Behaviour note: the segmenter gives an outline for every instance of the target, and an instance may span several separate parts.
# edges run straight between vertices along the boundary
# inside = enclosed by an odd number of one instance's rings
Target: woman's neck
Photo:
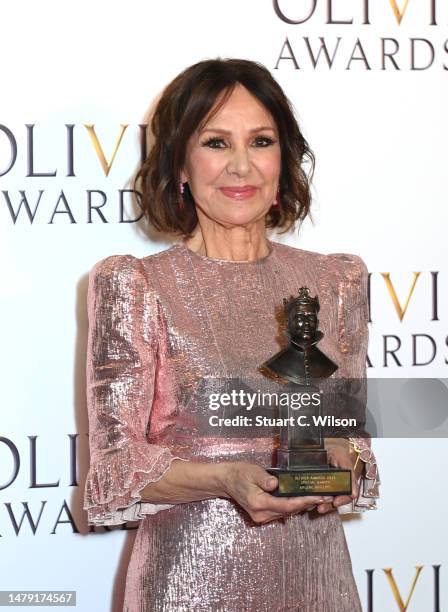
[[[185,240],[186,246],[191,250],[199,254],[215,259],[234,261],[255,261],[264,257],[270,253],[269,243],[267,239],[263,219],[263,226],[257,225],[250,228],[240,227],[230,228],[225,228],[221,226],[211,226],[207,229],[203,228],[198,224],[191,237]]]

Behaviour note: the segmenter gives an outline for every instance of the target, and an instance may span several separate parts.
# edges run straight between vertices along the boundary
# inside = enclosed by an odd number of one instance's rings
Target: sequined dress
[[[127,573],[124,608],[125,612],[287,612],[358,612],[361,608],[339,513],[316,516],[307,512],[258,526],[231,500],[220,498],[176,505],[144,503],[139,493],[147,484],[161,478],[174,458],[196,461],[246,461],[271,466],[274,440],[268,437],[234,435],[210,425],[210,394],[229,390],[236,382],[255,388],[263,377],[257,367],[282,347],[282,332],[276,314],[284,296],[297,295],[298,288],[305,285],[320,296],[319,322],[326,335],[318,346],[339,365],[337,376],[364,377],[367,345],[367,272],[361,258],[344,254],[322,255],[269,241],[270,254],[254,262],[237,262],[214,259],[194,253],[181,241],[161,253],[139,259],[127,254],[108,257],[95,265],[90,274],[88,295],[89,323],[87,386],[90,433],[90,467],[86,483],[84,507],[91,525],[117,525],[132,519],[140,521]],[[379,482],[375,458],[366,439],[351,440],[365,466],[355,511],[374,507]]]

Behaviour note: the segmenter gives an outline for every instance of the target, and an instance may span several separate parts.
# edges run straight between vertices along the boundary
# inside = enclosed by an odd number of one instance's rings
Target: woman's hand
[[[258,465],[241,462],[235,462],[221,465],[225,468],[223,480],[224,493],[238,503],[250,516],[255,523],[261,524],[304,511],[310,510],[319,505],[324,506],[332,502],[333,498],[321,496],[293,497],[276,497],[270,494],[278,485],[277,478]]]
[[[358,480],[362,470],[362,462],[356,462],[357,457],[357,453],[351,450],[349,441],[345,438],[326,439],[326,448],[329,460],[331,466],[346,469],[352,470],[352,495],[333,496],[331,503],[325,503],[317,505],[317,511],[322,514],[334,511],[340,506],[350,503],[358,497]]]

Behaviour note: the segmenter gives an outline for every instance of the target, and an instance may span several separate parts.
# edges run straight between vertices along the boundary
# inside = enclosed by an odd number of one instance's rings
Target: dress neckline
[[[191,259],[196,259],[212,263],[226,264],[231,265],[247,265],[245,266],[262,264],[266,263],[273,258],[276,243],[269,240],[266,241],[271,251],[266,255],[256,260],[229,260],[213,258],[197,253],[189,248],[183,240],[177,243]]]

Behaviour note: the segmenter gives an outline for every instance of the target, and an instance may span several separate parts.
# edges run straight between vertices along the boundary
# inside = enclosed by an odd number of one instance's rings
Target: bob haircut
[[[171,234],[191,235],[198,222],[194,200],[187,183],[184,183],[184,194],[180,194],[180,176],[185,160],[187,145],[190,137],[218,112],[230,96],[236,84],[241,84],[256,98],[261,102],[274,119],[278,131],[281,150],[281,169],[279,185],[279,206],[271,207],[265,217],[266,227],[280,229],[282,234],[309,215],[311,200],[310,188],[314,170],[315,158],[300,130],[290,103],[279,85],[263,65],[249,60],[219,58],[199,62],[182,71],[164,90],[152,117],[151,126],[154,142],[134,181],[135,188],[141,195],[140,204],[149,223],[159,231]],[[311,164],[309,174],[305,173],[302,164],[307,161]]]

